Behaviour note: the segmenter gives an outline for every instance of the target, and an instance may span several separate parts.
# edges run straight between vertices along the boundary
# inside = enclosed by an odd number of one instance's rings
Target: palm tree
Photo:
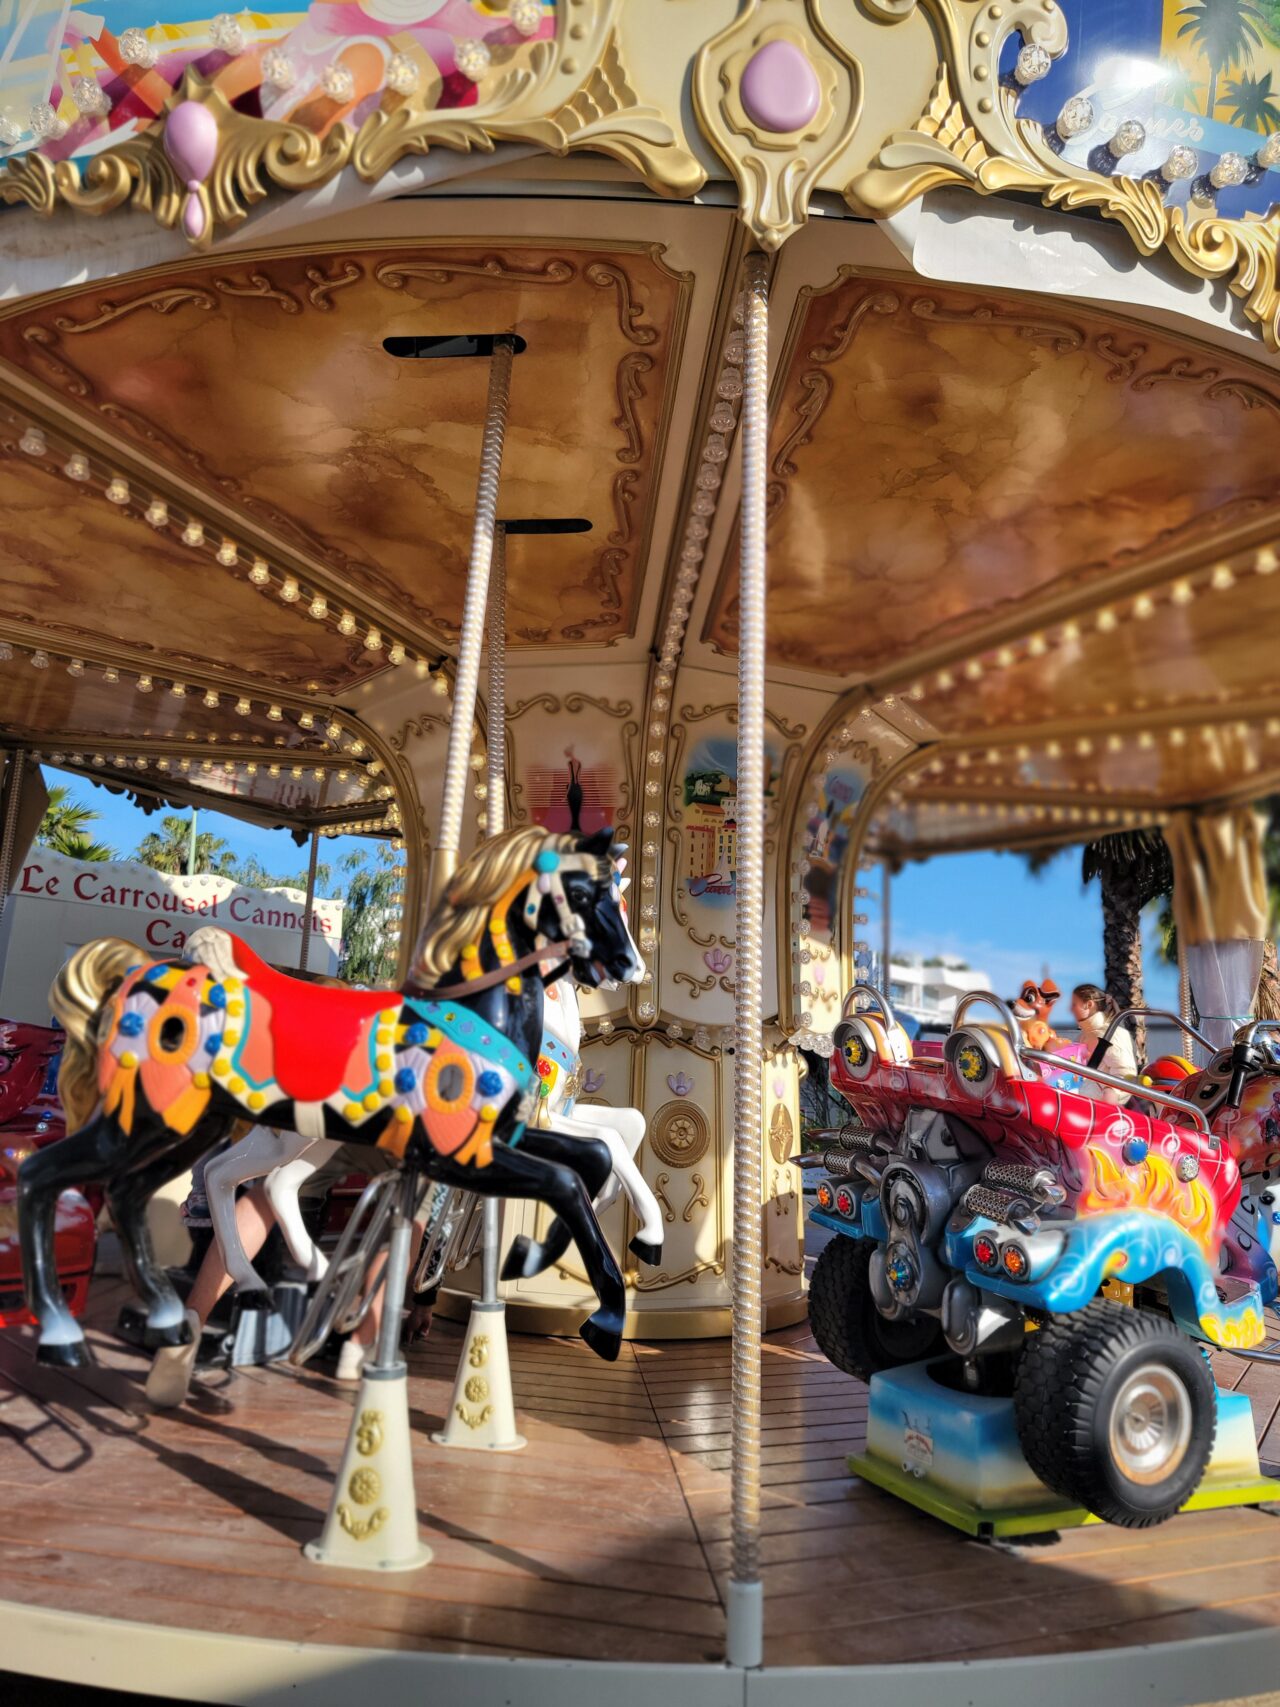
[[[160,832],[150,831],[140,843],[133,856],[139,862],[164,873],[183,874],[187,873],[190,848],[190,820],[175,814],[162,817]],[[194,872],[230,876],[235,874],[236,859],[225,840],[208,832],[199,832],[195,839]]]
[[[1254,46],[1262,46],[1263,39],[1257,25],[1265,20],[1259,8],[1242,0],[1194,0],[1176,14],[1184,21],[1178,31],[1178,39],[1185,38],[1207,60],[1210,71],[1205,115],[1212,119],[1216,114],[1218,79],[1240,61],[1252,59]]]
[[[72,858],[104,862],[116,858],[115,851],[104,843],[92,841],[87,827],[98,821],[100,814],[72,797],[67,785],[56,785],[49,790],[47,805],[35,840],[40,844]]]
[[[1160,98],[1163,104],[1185,111],[1200,112],[1200,92],[1203,86],[1195,80],[1189,70],[1178,61],[1168,61],[1165,66],[1168,76],[1160,91]]]
[[[1103,917],[1104,983],[1122,1009],[1143,1004],[1144,997],[1141,928],[1141,915],[1145,905],[1172,890],[1173,868],[1167,845],[1159,830],[1139,830],[1115,833],[1085,846],[1082,859],[1082,880],[1087,884],[1096,878],[1100,880]],[[1130,1022],[1140,1060],[1145,1058],[1145,1023],[1140,1019]]]
[[[1280,130],[1280,110],[1272,84],[1273,73],[1269,70],[1261,78],[1245,72],[1227,85],[1225,97],[1229,118],[1242,128],[1264,135]]]

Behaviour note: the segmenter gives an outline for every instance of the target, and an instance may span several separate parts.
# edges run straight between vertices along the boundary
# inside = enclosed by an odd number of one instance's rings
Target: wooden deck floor
[[[723,1653],[722,1583],[728,1568],[729,1373],[726,1343],[629,1345],[616,1367],[601,1365],[577,1342],[513,1337],[512,1360],[525,1452],[491,1459],[440,1451],[426,1438],[446,1406],[460,1334],[443,1322],[411,1360],[421,1524],[437,1558],[427,1571],[386,1579],[308,1566],[298,1545],[317,1533],[349,1420],[352,1393],[318,1372],[254,1371],[207,1377],[183,1411],[153,1414],[140,1393],[145,1362],[93,1329],[102,1371],[80,1379],[39,1370],[19,1336],[0,1336],[0,1599],[203,1630],[365,1646],[642,1661],[717,1661]],[[802,1326],[770,1337],[764,1357],[766,1664],[861,1664],[1081,1651],[1280,1625],[1280,1522],[1259,1510],[1197,1514],[1144,1534],[1094,1527],[1034,1547],[974,1544],[848,1476],[844,1455],[864,1440],[866,1389],[829,1367]],[[1280,1372],[1225,1359],[1220,1378],[1251,1391],[1266,1458],[1280,1470]],[[101,1288],[90,1321],[111,1321],[119,1295]]]

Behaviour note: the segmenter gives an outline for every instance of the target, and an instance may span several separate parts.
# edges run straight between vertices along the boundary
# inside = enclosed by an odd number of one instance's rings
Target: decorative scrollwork
[[[706,1183],[701,1174],[695,1173],[691,1175],[691,1194],[681,1214],[681,1218],[684,1223],[691,1223],[697,1207],[710,1208],[710,1200],[707,1194]]]
[[[619,328],[626,339],[633,344],[647,346],[656,343],[659,335],[657,329],[642,322],[642,306],[633,301],[631,281],[625,271],[614,262],[595,262],[584,268],[584,275],[589,282],[599,288],[611,289],[616,293]]]

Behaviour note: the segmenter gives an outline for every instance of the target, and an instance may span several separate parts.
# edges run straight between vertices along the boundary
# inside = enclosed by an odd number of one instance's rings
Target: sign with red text
[[[100,936],[124,937],[155,958],[180,955],[191,932],[205,925],[217,925],[242,938],[266,960],[286,971],[300,967],[306,910],[304,893],[291,889],[255,889],[215,875],[172,876],[131,861],[81,862],[36,845],[16,873],[0,927],[3,972],[0,976],[0,1015],[33,1023],[47,1022],[47,993],[54,976],[73,949]],[[343,901],[316,898],[312,911],[307,967],[313,971],[336,974],[341,948]]]

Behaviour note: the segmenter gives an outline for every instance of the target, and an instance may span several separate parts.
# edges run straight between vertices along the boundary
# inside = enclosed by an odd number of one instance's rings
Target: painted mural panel
[[[107,0],[81,9],[61,0],[0,0],[0,146],[17,153],[37,146],[51,159],[86,156],[149,128],[189,68],[216,87],[245,115],[297,122],[321,137],[340,120],[357,127],[378,107],[394,108],[407,93],[417,92],[429,110],[467,109],[483,100],[483,84],[536,42],[555,36],[555,0],[315,0],[310,6],[273,12],[209,10],[205,0]]]
[[[692,747],[687,761],[682,782],[682,839],[680,887],[689,901],[711,908],[732,909],[737,894],[737,756],[734,736],[702,738]],[[776,798],[779,759],[775,748],[766,747],[766,802]]]
[[[1134,178],[1157,172],[1177,143],[1196,150],[1199,173],[1207,173],[1225,153],[1238,153],[1250,160],[1269,135],[1280,132],[1280,0],[1059,0],[1069,28],[1070,48],[1044,81],[1031,85],[1021,100],[1020,113],[1052,127],[1066,100],[1082,94],[1094,108],[1094,124],[1062,148],[1069,161],[1114,170],[1114,163],[1094,157],[1123,120],[1137,120],[1146,130],[1142,148],[1124,158],[1123,171]],[[1241,184],[1215,190],[1216,209],[1223,217],[1238,217],[1249,211],[1265,212],[1280,196],[1280,174],[1252,167]],[[1196,176],[1170,185],[1165,196],[1172,205],[1189,201]]]

